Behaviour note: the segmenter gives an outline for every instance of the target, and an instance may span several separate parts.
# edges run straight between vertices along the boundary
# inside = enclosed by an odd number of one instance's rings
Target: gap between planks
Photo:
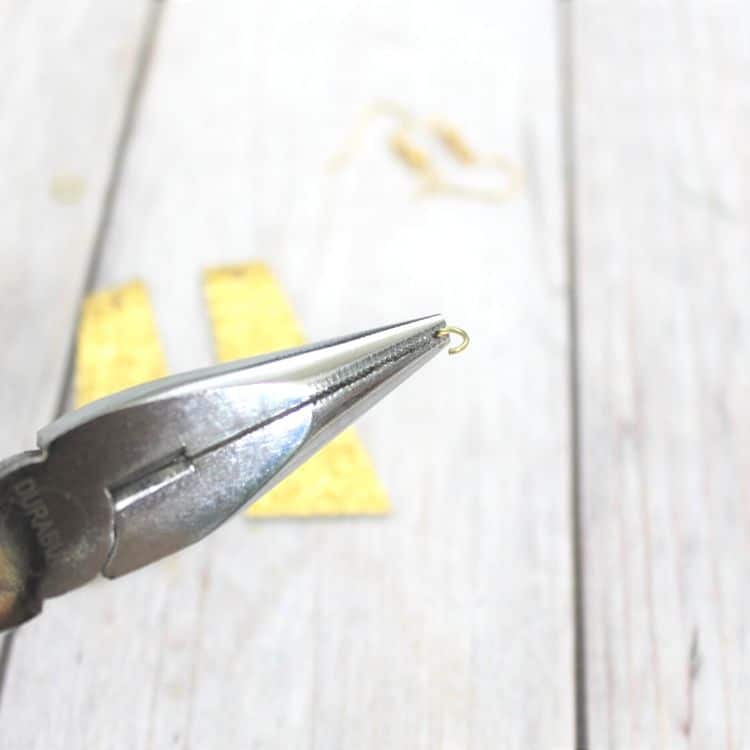
[[[576,225],[577,213],[577,183],[575,129],[575,107],[574,8],[572,0],[559,0],[559,17],[561,144],[566,219],[565,232],[567,279],[568,374],[570,469],[570,483],[571,541],[573,582],[574,697],[575,747],[581,750],[589,747],[587,703],[585,628],[585,591],[581,484],[580,349],[578,304],[578,238]]]

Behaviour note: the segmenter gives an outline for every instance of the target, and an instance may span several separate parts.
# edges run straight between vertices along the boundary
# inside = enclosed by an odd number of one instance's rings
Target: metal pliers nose
[[[69,413],[40,431],[37,449],[0,462],[0,630],[20,624],[40,612],[44,598],[61,595],[101,574],[114,579],[196,542],[246,505],[253,502],[449,343],[443,318],[432,316],[334,340],[182,374],[132,388]]]

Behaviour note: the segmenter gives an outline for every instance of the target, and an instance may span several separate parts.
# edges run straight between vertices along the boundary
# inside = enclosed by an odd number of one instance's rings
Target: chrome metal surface
[[[0,463],[0,629],[17,624],[39,612],[42,600],[80,586],[101,573],[108,577],[118,577],[194,543],[246,505],[253,502],[449,343],[448,338],[437,334],[446,324],[438,315],[338,339],[174,376],[133,388],[67,414],[39,432],[38,450]]]

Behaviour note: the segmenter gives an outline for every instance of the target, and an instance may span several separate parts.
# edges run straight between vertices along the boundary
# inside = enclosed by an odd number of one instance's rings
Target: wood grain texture
[[[578,212],[582,430],[582,473],[588,700],[591,748],[746,748],[750,746],[750,600],[746,594],[750,570],[748,470],[750,455],[750,381],[747,364],[750,353],[750,140],[750,7],[740,2],[636,2],[616,4],[584,0],[573,6]]]
[[[58,2],[3,3],[0,7],[0,164],[0,338],[3,343],[3,386],[0,390],[0,455],[33,446],[35,430],[53,415],[69,351],[75,318],[93,246],[141,38],[147,3],[137,2],[120,7],[112,3],[93,3],[81,0]]]
[[[294,522],[232,521],[198,546],[113,584],[106,581],[47,604],[45,615],[18,632],[4,697],[3,740],[9,748],[134,747],[465,748],[570,748],[573,744],[573,692],[567,364],[556,9],[552,1],[344,3],[176,2],[165,6],[160,38],[125,167],[97,282],[108,286],[140,275],[149,285],[173,370],[210,362],[210,339],[199,288],[202,267],[258,257],[271,265],[288,291],[311,339],[440,310],[473,333],[474,347],[459,359],[439,358],[362,421],[359,429],[396,506],[391,519]],[[330,175],[322,167],[359,111],[378,98],[399,99],[423,114],[438,113],[453,119],[475,144],[522,160],[528,183],[523,198],[504,206],[414,197],[412,177],[389,157],[377,126],[359,158],[343,173]]]
[[[97,234],[140,43],[147,5],[144,1],[122,4],[69,0],[50,2],[0,2],[0,291],[0,340],[2,344],[2,386],[0,390],[0,457],[34,447],[36,430],[53,417],[59,401],[74,330],[75,318]]]

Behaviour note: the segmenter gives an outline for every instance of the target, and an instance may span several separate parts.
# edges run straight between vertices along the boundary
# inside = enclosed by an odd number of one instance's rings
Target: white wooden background
[[[173,371],[208,363],[212,356],[198,278],[205,266],[258,258],[271,264],[289,291],[308,334],[317,338],[438,310],[473,334],[473,347],[462,357],[434,362],[362,421],[361,433],[392,496],[396,512],[386,520],[232,522],[193,549],[115,583],[101,582],[46,604],[45,613],[0,645],[0,748],[540,748],[750,748],[750,514],[750,382],[745,364],[750,354],[750,7],[735,0],[523,0],[385,0],[376,3],[207,0],[0,0],[0,456],[33,445],[34,432],[64,406],[76,313],[84,290],[142,277],[150,287]],[[387,156],[377,127],[352,167],[332,176],[322,166],[362,107],[385,97],[454,120],[478,147],[501,151],[523,165],[525,193],[503,207],[413,196],[413,181]]]

